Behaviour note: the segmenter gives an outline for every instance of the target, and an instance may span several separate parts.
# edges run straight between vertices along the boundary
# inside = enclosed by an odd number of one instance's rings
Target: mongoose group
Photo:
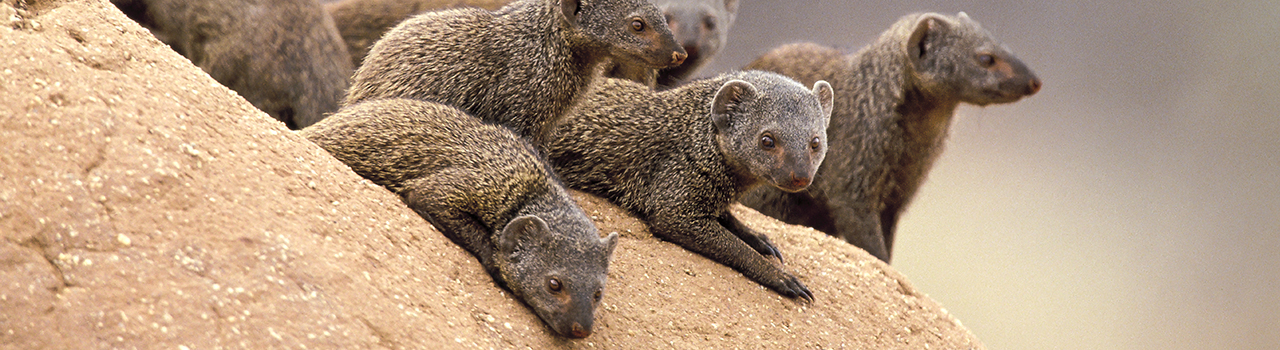
[[[871,44],[853,53],[809,43],[784,45],[766,53],[740,71],[694,80],[698,70],[719,52],[738,11],[738,0],[336,0],[322,6],[315,0],[264,0],[269,5],[250,12],[243,0],[111,0],[117,6],[206,71],[349,166],[355,172],[399,195],[404,203],[476,258],[497,284],[525,303],[551,330],[566,337],[583,338],[593,333],[594,312],[604,294],[609,261],[618,241],[616,233],[604,237],[566,192],[568,187],[606,198],[645,221],[654,235],[741,272],[746,277],[785,296],[811,302],[815,297],[800,277],[785,271],[780,248],[726,210],[734,200],[788,223],[808,226],[844,239],[888,263],[891,257],[896,223],[940,153],[957,105],[1010,103],[1039,92],[1041,81],[1001,43],[963,12],[955,16],[919,12],[901,18]]]

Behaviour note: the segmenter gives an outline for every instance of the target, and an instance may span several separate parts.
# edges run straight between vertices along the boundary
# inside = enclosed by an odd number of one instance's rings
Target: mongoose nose
[[[793,176],[790,182],[790,187],[798,189],[806,187],[810,184],[811,179],[807,177],[797,177]]]
[[[1029,89],[1027,95],[1032,95],[1036,93],[1041,89],[1042,83],[1038,78],[1033,77],[1030,81],[1028,87]]]
[[[570,335],[575,338],[584,338],[588,337],[591,333],[591,331],[583,328],[580,323],[574,322],[571,326]]]
[[[678,66],[682,64],[687,56],[689,56],[685,53],[679,52],[673,52],[672,56],[672,60],[670,66]]]

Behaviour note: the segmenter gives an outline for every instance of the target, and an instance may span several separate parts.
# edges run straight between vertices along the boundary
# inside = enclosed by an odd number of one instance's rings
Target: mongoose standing
[[[826,82],[814,83],[811,90],[784,76],[756,71],[729,74],[693,82],[671,90],[656,93],[641,84],[621,79],[605,79],[594,86],[577,109],[556,128],[548,147],[548,159],[569,186],[606,198],[645,220],[653,234],[730,267],[785,296],[812,300],[812,293],[797,278],[770,261],[765,256],[782,257],[767,237],[750,229],[728,211],[728,207],[742,192],[765,183],[787,191],[798,191],[808,186],[827,149],[825,132],[832,106],[833,91]]]
[[[353,105],[300,132],[353,169],[358,174],[400,195],[407,205],[478,259],[495,281],[526,303],[548,326],[561,335],[582,338],[592,333],[594,308],[598,307],[606,281],[609,259],[617,242],[616,232],[601,240],[594,224],[576,204],[531,144],[504,127],[487,124],[454,108],[436,103],[407,99],[379,99]]]
[[[823,80],[831,82],[837,95],[830,130],[831,154],[808,190],[792,193],[763,189],[744,196],[742,203],[788,223],[809,226],[852,243],[889,263],[897,219],[925,178],[927,172],[940,152],[957,105],[962,102],[983,106],[995,103],[1009,103],[1038,92],[1042,82],[1002,44],[962,12],[955,17],[929,13],[908,15],[900,19],[875,42],[852,55],[810,43],[785,45],[771,51],[745,67],[778,72],[804,82]]]
[[[602,63],[609,59],[658,67],[680,64],[686,55],[675,42],[660,12],[645,0],[604,0],[581,3],[577,0],[518,0],[494,12],[473,8],[428,12],[409,19],[394,28],[375,44],[355,74],[353,84],[345,101],[346,105],[373,98],[403,97],[435,101],[456,107],[485,121],[502,124],[541,145],[554,124],[576,103],[580,94],[594,78]]]
[[[235,91],[258,108],[294,129],[300,129],[319,121],[325,114],[335,112],[348,87],[348,80],[353,71],[349,55],[331,18],[315,0],[111,0],[127,15],[152,31],[155,36],[208,73],[211,77]]]

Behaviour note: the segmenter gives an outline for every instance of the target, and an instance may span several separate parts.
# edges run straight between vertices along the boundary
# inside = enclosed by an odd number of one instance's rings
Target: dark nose
[[[1042,83],[1038,78],[1032,77],[1030,80],[1028,87],[1028,91],[1027,95],[1032,95],[1036,93],[1041,89]]]
[[[810,184],[811,180],[809,177],[799,177],[792,175],[789,185],[792,188],[798,189],[806,187]]]
[[[575,338],[584,338],[588,337],[592,332],[588,329],[584,329],[580,323],[574,322],[571,326],[570,335]]]
[[[688,55],[686,53],[677,51],[672,53],[672,60],[670,66],[678,66],[682,64]]]

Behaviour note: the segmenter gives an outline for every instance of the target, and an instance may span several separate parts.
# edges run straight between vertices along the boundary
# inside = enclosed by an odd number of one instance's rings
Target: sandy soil
[[[810,229],[785,225],[739,206],[733,209],[750,225],[769,234],[787,259],[786,268],[798,274],[816,295],[812,305],[786,299],[713,262],[651,237],[643,224],[599,198],[577,195],[602,231],[621,233],[595,335],[579,341],[553,336],[533,313],[493,284],[474,259],[401,204],[395,195],[358,177],[346,167],[220,85],[123,16],[105,0],[0,0],[0,260],[0,348],[457,348],[982,348],[981,343],[936,302],[912,287],[906,278],[862,251]]]

